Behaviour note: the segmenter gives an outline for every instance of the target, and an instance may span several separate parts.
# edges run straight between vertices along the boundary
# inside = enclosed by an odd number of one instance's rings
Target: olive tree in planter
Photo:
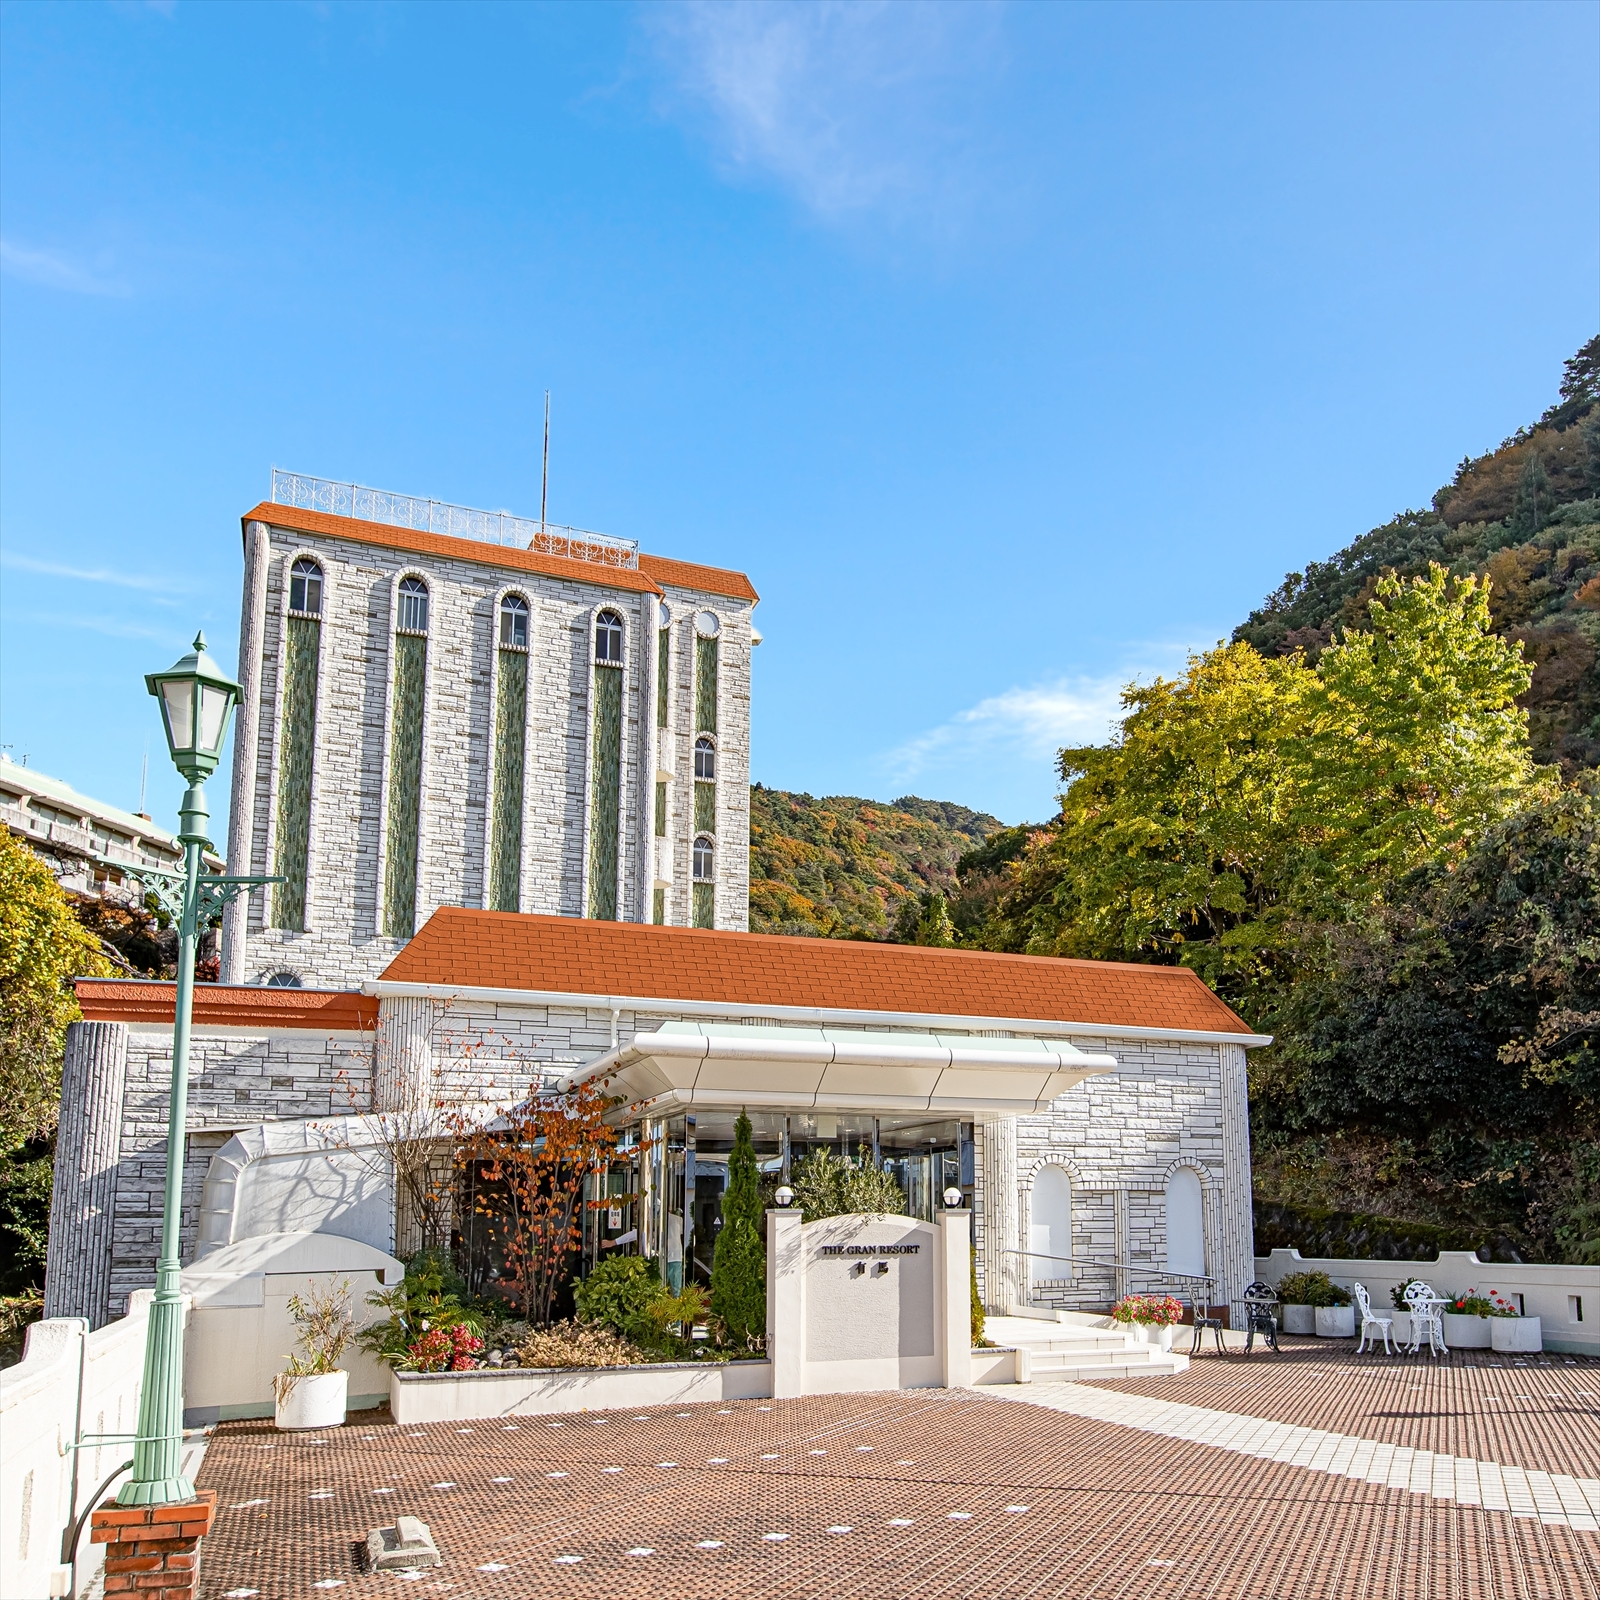
[[[337,1365],[355,1332],[355,1321],[349,1298],[349,1280],[335,1288],[309,1287],[305,1294],[291,1297],[286,1306],[299,1331],[298,1343],[303,1354],[291,1356],[286,1370],[273,1378],[276,1427],[286,1431],[337,1427],[345,1421],[349,1375]]]

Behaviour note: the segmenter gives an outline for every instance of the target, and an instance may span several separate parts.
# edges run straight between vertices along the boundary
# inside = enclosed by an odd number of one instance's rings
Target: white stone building
[[[466,537],[393,526],[395,511],[325,485],[333,510],[270,502],[249,511],[229,868],[282,874],[285,886],[237,905],[226,930],[223,982],[196,992],[182,1257],[188,1263],[246,1238],[313,1231],[404,1254],[418,1241],[384,1163],[384,1127],[421,1106],[494,1103],[535,1084],[612,1072],[627,1094],[627,1139],[584,1248],[643,1250],[672,1278],[707,1274],[737,1113],[748,1110],[769,1173],[822,1146],[893,1170],[914,1214],[931,1218],[950,1187],[971,1202],[985,1303],[1101,1311],[1122,1292],[1166,1287],[1232,1307],[1253,1275],[1245,1050],[1260,1040],[1188,970],[748,934],[748,751],[753,589],[743,576],[640,555],[621,543],[531,526],[535,548],[494,543],[509,519],[468,522]],[[68,1054],[47,1277],[48,1313],[105,1321],[154,1276],[171,1052],[172,985],[85,979]],[[455,1241],[475,1282],[494,1272],[492,1252],[462,1219]]]

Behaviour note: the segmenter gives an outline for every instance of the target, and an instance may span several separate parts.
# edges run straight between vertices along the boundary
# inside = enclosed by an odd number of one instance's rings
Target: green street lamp
[[[182,1185],[187,1112],[188,1062],[197,943],[201,929],[235,896],[275,878],[213,876],[202,871],[209,815],[201,781],[216,769],[240,689],[206,653],[203,633],[196,636],[192,651],[165,672],[146,675],[147,690],[160,701],[171,757],[188,784],[181,806],[178,840],[185,852],[181,873],[142,867],[136,875],[175,917],[180,930],[162,1234],[155,1295],[149,1314],[143,1381],[132,1474],[117,1496],[123,1507],[163,1504],[193,1498],[195,1485],[181,1471],[183,1392],[183,1325],[179,1262]]]

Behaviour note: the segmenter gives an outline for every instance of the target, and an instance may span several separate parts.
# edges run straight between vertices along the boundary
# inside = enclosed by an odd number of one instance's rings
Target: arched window
[[[597,615],[595,633],[595,660],[597,664],[621,666],[623,658],[623,622],[619,614],[606,609]]]
[[[300,557],[294,561],[291,568],[289,610],[304,615],[321,616],[323,575],[317,562],[307,557]]]
[[[528,649],[528,633],[529,611],[527,601],[516,595],[508,595],[501,601],[500,614],[499,645],[500,649],[524,650]]]
[[[693,848],[693,875],[697,882],[711,882],[715,875],[714,852],[714,842],[709,838],[702,835],[695,838]]]
[[[1203,1277],[1206,1271],[1203,1194],[1199,1175],[1191,1168],[1183,1167],[1172,1173],[1166,1184],[1167,1271]]]
[[[265,981],[267,987],[298,988],[302,987],[302,981],[300,975],[296,972],[287,968],[273,972]]]
[[[1046,1165],[1034,1174],[1031,1191],[1028,1270],[1030,1283],[1035,1284],[1066,1279],[1072,1275],[1071,1204],[1071,1176],[1060,1166]]]
[[[701,737],[696,740],[694,748],[694,775],[697,780],[706,781],[715,781],[716,754],[714,742],[708,737]]]
[[[398,592],[399,605],[396,631],[412,634],[426,634],[428,627],[428,593],[426,584],[419,578],[409,576],[401,580]]]

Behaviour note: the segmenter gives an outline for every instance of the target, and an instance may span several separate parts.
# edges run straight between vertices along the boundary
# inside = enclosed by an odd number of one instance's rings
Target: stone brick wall
[[[270,929],[270,894],[259,893],[227,923],[223,973],[229,981],[260,981],[275,971],[293,971],[306,986],[336,986],[379,974],[404,942],[381,934],[394,588],[402,576],[415,573],[429,586],[429,631],[416,925],[439,905],[485,906],[498,602],[509,591],[530,602],[529,720],[524,791],[522,911],[578,916],[586,909],[592,625],[602,605],[619,611],[626,628],[619,915],[632,921],[650,902],[643,876],[654,825],[651,760],[654,744],[652,597],[592,584],[533,574],[252,524],[245,604],[247,646],[259,638],[259,660],[241,662],[240,757],[234,772],[232,848],[232,870],[270,873],[275,843],[288,569],[300,554],[317,559],[324,573],[305,932]],[[695,611],[713,610],[721,623],[717,926],[747,927],[751,606],[724,596],[672,587],[666,599],[672,637],[669,725],[661,756],[670,756],[673,875],[666,920],[686,926],[688,921],[692,798],[692,630]]]

